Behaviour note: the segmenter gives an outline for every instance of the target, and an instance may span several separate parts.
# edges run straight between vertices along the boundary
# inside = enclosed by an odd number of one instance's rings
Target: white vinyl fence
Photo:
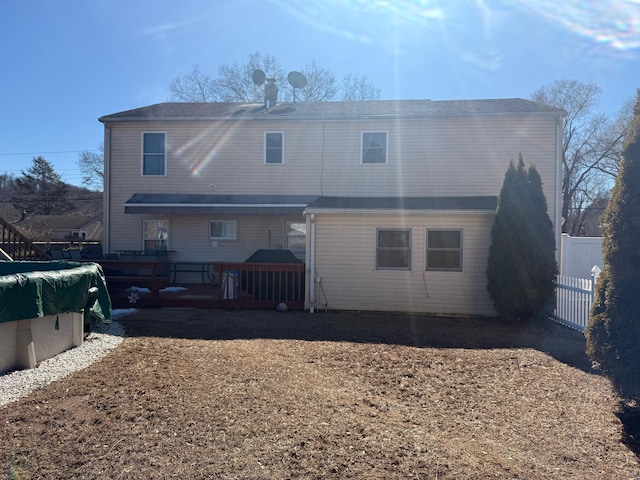
[[[566,234],[562,234],[560,250],[560,275],[585,278],[590,278],[592,265],[596,265],[603,266],[602,241],[602,237],[572,237]]]
[[[591,278],[585,278],[565,276],[561,275],[557,277],[556,292],[556,307],[552,316],[553,319],[571,328],[584,332],[588,323],[591,306],[594,299],[595,283],[600,272],[600,268],[597,265],[592,268]]]

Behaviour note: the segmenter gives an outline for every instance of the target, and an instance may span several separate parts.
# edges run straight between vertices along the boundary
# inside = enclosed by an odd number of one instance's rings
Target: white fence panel
[[[594,286],[597,275],[594,274],[592,279],[585,278],[562,276],[557,276],[556,295],[556,307],[552,318],[557,321],[571,328],[584,332],[588,323],[591,306],[594,298]]]
[[[566,234],[562,234],[561,243],[560,274],[564,276],[587,278],[591,275],[591,269],[593,265],[603,266],[602,242],[602,237],[572,237]]]

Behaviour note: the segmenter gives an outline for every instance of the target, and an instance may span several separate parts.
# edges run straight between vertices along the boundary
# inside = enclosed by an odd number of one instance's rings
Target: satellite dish
[[[287,78],[290,84],[294,88],[304,88],[307,84],[307,78],[301,73],[297,71],[291,71]]]
[[[296,88],[304,88],[307,84],[307,78],[301,73],[297,71],[291,71],[288,75],[287,79],[292,87],[293,91],[293,98],[294,104],[296,101],[296,91],[295,93]]]
[[[252,77],[255,84],[260,86],[264,84],[266,76],[264,72],[262,70],[258,69],[253,72]]]

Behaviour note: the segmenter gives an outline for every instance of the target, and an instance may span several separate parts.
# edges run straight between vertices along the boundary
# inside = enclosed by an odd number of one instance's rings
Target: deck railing
[[[150,296],[143,294],[134,299],[137,306],[185,307],[247,309],[274,309],[283,303],[289,310],[303,310],[305,295],[305,265],[301,263],[213,263],[215,277],[211,284],[187,284],[187,296],[164,287],[169,286],[170,279],[171,264],[166,262],[150,261],[94,260],[101,265],[110,289],[118,287],[118,301],[127,301],[126,297],[121,298],[124,290],[131,286],[146,287],[150,290]],[[188,294],[189,288],[194,288],[196,294]]]
[[[14,260],[25,260],[29,261],[40,260],[51,260],[51,258],[42,248],[35,244],[27,237],[21,233],[12,225],[0,217],[0,248]]]
[[[304,277],[305,273],[305,265],[301,263],[228,263],[216,262],[214,265],[218,281],[220,307],[226,308],[263,309],[276,308],[281,304],[286,305],[287,309],[298,310],[304,309],[305,287]]]
[[[148,306],[160,306],[160,290],[168,285],[168,272],[166,263],[157,261],[138,261],[104,260],[100,260],[89,260],[90,262],[100,264],[106,279],[107,284],[110,289],[117,285],[123,288],[134,287],[148,288],[150,293],[150,299]]]

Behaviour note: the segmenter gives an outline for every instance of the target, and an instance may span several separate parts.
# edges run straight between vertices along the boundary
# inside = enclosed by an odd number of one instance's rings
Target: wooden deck
[[[304,310],[304,264],[246,263],[218,263],[212,264],[213,277],[210,283],[170,283],[170,269],[161,262],[128,262],[111,261],[96,261],[102,265],[111,297],[113,308],[178,307],[241,309],[274,309],[283,302],[289,310]]]

